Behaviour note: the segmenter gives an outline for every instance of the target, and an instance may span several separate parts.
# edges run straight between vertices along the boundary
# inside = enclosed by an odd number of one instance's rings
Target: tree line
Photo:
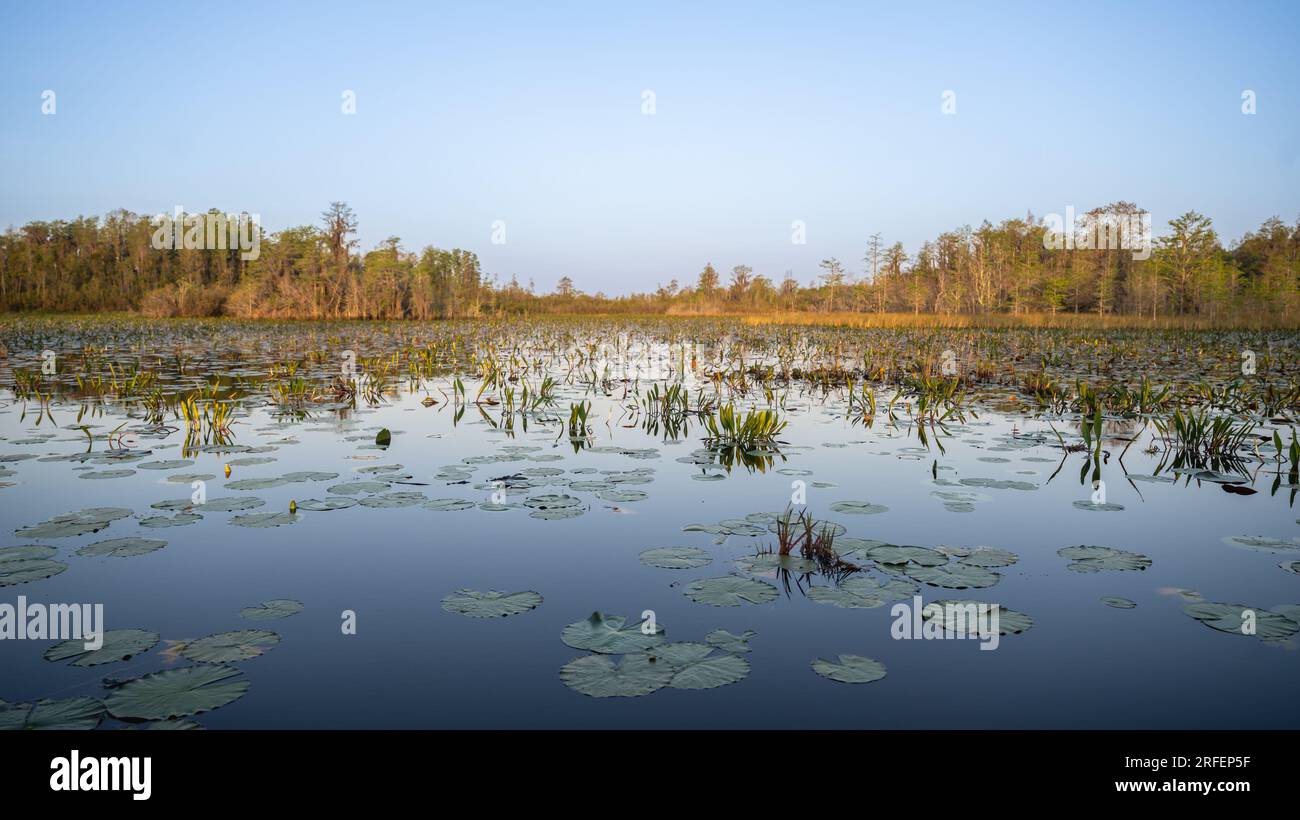
[[[684,285],[674,279],[653,292],[614,297],[584,293],[566,276],[550,294],[514,279],[502,284],[485,275],[473,251],[428,247],[414,254],[392,236],[365,253],[358,248],[356,215],[345,203],[335,202],[322,215],[320,224],[289,228],[270,235],[258,227],[259,248],[253,258],[235,246],[206,249],[178,241],[160,249],[156,220],[124,210],[70,221],[32,222],[0,234],[0,306],[7,311],[137,311],[150,316],[233,316],[245,318],[447,318],[538,313],[764,313],[780,311],[983,315],[1085,313],[1103,316],[1235,318],[1254,317],[1275,323],[1300,321],[1300,220],[1290,225],[1274,216],[1226,248],[1208,217],[1192,211],[1171,219],[1146,251],[1086,238],[1062,248],[1059,228],[1032,216],[946,231],[909,254],[900,242],[886,243],[878,233],[867,240],[859,266],[828,258],[803,282],[790,270],[779,279],[738,263],[724,277],[711,263]],[[1150,217],[1131,203],[1116,202],[1083,215],[1091,223]]]

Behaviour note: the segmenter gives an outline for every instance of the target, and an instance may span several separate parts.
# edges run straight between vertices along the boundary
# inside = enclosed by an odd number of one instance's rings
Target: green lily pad
[[[393,492],[362,498],[359,503],[363,506],[375,508],[397,508],[413,506],[427,500],[426,496],[418,492]]]
[[[999,635],[1019,634],[1031,628],[1034,624],[1033,619],[1026,614],[997,605],[979,601],[963,599],[945,599],[932,602],[922,609],[922,620],[931,621],[938,620],[945,632],[956,635],[963,635],[968,638],[979,638],[980,614],[980,607],[997,607]],[[991,611],[986,608],[984,618],[984,624],[991,624]],[[932,609],[935,605],[940,608]]]
[[[886,506],[863,501],[840,501],[830,505],[831,510],[838,513],[865,515],[870,515],[884,513],[890,509]]]
[[[183,460],[170,460],[140,463],[136,465],[139,469],[146,470],[170,470],[193,466],[195,462],[191,460]]]
[[[274,513],[255,513],[236,516],[230,519],[228,523],[236,526],[256,528],[270,528],[296,523],[301,517],[293,513],[288,512]]]
[[[734,575],[695,580],[685,588],[684,594],[693,601],[713,606],[740,606],[742,602],[754,604],[764,604],[776,599],[779,593],[776,587],[766,582]]]
[[[139,526],[147,528],[166,528],[189,525],[202,520],[202,516],[190,513],[179,513],[173,516],[153,516],[140,519]]]
[[[814,672],[821,676],[838,682],[856,684],[873,682],[886,676],[886,667],[875,659],[849,654],[840,654],[837,661],[830,661],[819,658],[812,661],[811,665]]]
[[[756,633],[750,629],[739,635],[735,635],[726,630],[719,629],[708,633],[705,638],[705,642],[723,651],[735,654],[747,653],[751,651],[748,642]]]
[[[469,509],[475,506],[473,502],[461,499],[449,498],[444,498],[440,499],[435,499],[425,502],[421,506],[426,509],[438,511],[457,511]]]
[[[1118,596],[1104,596],[1099,599],[1103,604],[1113,608],[1126,609],[1131,609],[1136,608],[1137,604],[1133,600]]]
[[[591,655],[573,660],[561,668],[560,677],[566,686],[582,694],[593,697],[634,697],[648,695],[668,685],[674,679],[675,669],[667,663],[657,663],[644,654],[626,654],[619,663],[604,655]]]
[[[822,586],[810,588],[807,593],[808,598],[818,603],[828,604],[842,608],[877,608],[889,602],[910,598],[918,589],[915,584],[899,579],[895,579],[882,583],[871,577],[862,575],[852,575],[836,586]]]
[[[737,569],[744,572],[757,574],[781,569],[790,572],[803,574],[817,570],[817,564],[813,561],[794,554],[781,555],[777,553],[768,552],[736,559],[734,563]]]
[[[1285,539],[1260,536],[1252,536],[1241,535],[1226,537],[1222,539],[1225,544],[1232,546],[1253,550],[1267,552],[1289,552],[1300,551],[1300,539]]]
[[[265,500],[249,496],[247,497],[224,497],[209,499],[204,503],[194,507],[195,511],[210,512],[235,512],[264,506]]]
[[[669,664],[675,670],[668,686],[679,689],[710,689],[737,682],[748,676],[750,669],[748,662],[737,655],[731,654],[712,655],[714,647],[705,643],[680,642],[664,644],[646,651],[646,655],[660,662]]]
[[[216,634],[186,643],[180,650],[180,654],[193,661],[203,663],[222,663],[246,660],[259,656],[279,643],[280,638],[278,634],[269,631],[248,629]]]
[[[942,566],[948,562],[948,557],[936,550],[924,547],[914,546],[887,545],[870,548],[864,553],[865,557],[882,565],[926,567]]]
[[[155,632],[137,629],[107,630],[103,636],[102,646],[96,650],[85,649],[85,639],[75,639],[63,641],[48,648],[43,655],[46,660],[54,662],[73,659],[71,666],[82,667],[94,666],[128,659],[150,649],[158,643],[159,635]]]
[[[203,664],[196,666],[160,671],[127,681],[113,690],[103,704],[114,718],[133,720],[162,720],[179,718],[210,711],[233,702],[243,696],[250,686],[239,670],[227,666]]]
[[[670,569],[692,569],[707,565],[713,560],[707,551],[692,547],[666,547],[649,549],[639,554],[640,563],[654,567]]]
[[[39,524],[18,529],[15,534],[23,538],[50,538],[71,537],[96,532],[108,526],[113,521],[130,516],[132,511],[126,508],[98,507],[60,515]]]
[[[21,584],[44,579],[61,573],[67,569],[68,564],[49,559],[58,552],[56,548],[44,545],[23,545],[0,549],[0,587]]]
[[[958,563],[939,566],[908,566],[904,572],[913,579],[933,586],[951,589],[984,588],[990,587],[997,583],[1001,577],[998,573],[976,566]]]
[[[339,484],[327,488],[328,493],[339,495],[358,495],[363,493],[376,494],[390,490],[390,485],[383,482],[363,481],[361,482],[351,482]]]
[[[343,496],[324,500],[308,499],[298,503],[298,509],[306,511],[329,511],[349,508],[357,505],[357,500],[353,498]]]
[[[1184,605],[1183,612],[1212,629],[1230,634],[1247,635],[1241,630],[1248,621],[1247,613],[1254,612],[1254,637],[1264,640],[1280,640],[1288,638],[1300,632],[1300,624],[1284,615],[1260,608],[1241,604],[1217,602],[1197,602]]]
[[[101,721],[105,705],[95,698],[76,697],[60,700],[43,700],[33,704],[13,704],[0,707],[0,730],[57,730],[66,731],[94,729]]]
[[[1014,565],[1018,560],[1018,555],[1007,550],[987,547],[977,547],[972,553],[959,559],[960,563],[987,569],[999,568]]]
[[[93,543],[79,549],[76,554],[85,557],[111,556],[116,557],[131,557],[147,554],[161,549],[167,545],[167,541],[159,539],[149,539],[137,537],[122,537]]]
[[[543,604],[543,596],[533,591],[514,592],[484,591],[461,589],[441,599],[442,607],[445,611],[475,618],[486,618],[505,617],[526,612]]]
[[[244,607],[240,611],[240,618],[252,620],[269,620],[286,618],[299,613],[304,607],[304,603],[290,599],[274,599],[255,606]]]
[[[1056,554],[1073,562],[1066,567],[1072,571],[1086,573],[1108,570],[1121,571],[1141,571],[1151,566],[1152,561],[1144,555],[1108,547],[1092,546],[1077,546],[1059,549]]]
[[[118,470],[110,470],[90,472],[86,472],[79,474],[78,478],[82,479],[97,480],[106,480],[127,477],[135,474],[135,470],[127,469],[120,469]]]
[[[640,652],[662,643],[664,630],[656,624],[650,634],[643,632],[647,625],[639,622],[625,626],[625,618],[621,616],[606,616],[597,610],[587,619],[570,624],[563,629],[561,641],[572,648],[606,654],[620,654]]]
[[[265,478],[255,478],[243,479],[227,482],[224,487],[231,490],[248,491],[269,489],[283,486],[291,482],[282,477],[267,477]]]

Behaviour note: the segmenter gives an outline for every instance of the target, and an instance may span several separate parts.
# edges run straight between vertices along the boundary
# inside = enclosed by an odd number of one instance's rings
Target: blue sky
[[[549,289],[566,273],[584,290],[622,293],[694,278],[706,261],[725,271],[742,262],[779,281],[788,268],[807,282],[823,258],[837,256],[856,272],[872,232],[915,250],[921,241],[961,225],[1131,200],[1151,210],[1157,227],[1188,208],[1209,214],[1223,237],[1233,240],[1274,214],[1293,222],[1300,214],[1300,3],[622,3],[272,3],[241,6],[201,3],[8,3],[0,11],[0,227],[126,208],[141,213],[214,207],[258,213],[269,229],[314,222],[330,200],[347,200],[359,217],[363,249],[396,234],[410,250],[430,244],[478,251],[486,271]],[[340,113],[343,91],[356,93],[356,115]],[[1240,112],[1245,89],[1256,92],[1257,114]],[[43,116],[41,94],[56,91],[56,114]],[[807,244],[791,243],[793,221],[806,223]],[[941,113],[942,94],[955,92],[956,114]],[[505,245],[491,244],[496,220],[505,222]],[[655,94],[655,114],[641,113],[645,90]]]

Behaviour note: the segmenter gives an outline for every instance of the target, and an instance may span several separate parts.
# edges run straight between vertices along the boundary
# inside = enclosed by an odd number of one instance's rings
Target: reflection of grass
[[[820,571],[828,577],[838,580],[852,573],[860,571],[859,567],[840,558],[834,549],[835,529],[831,522],[817,522],[805,508],[791,517],[792,510],[788,509],[776,522],[776,532],[778,543],[778,554],[783,557],[797,553],[802,557],[815,563]]]

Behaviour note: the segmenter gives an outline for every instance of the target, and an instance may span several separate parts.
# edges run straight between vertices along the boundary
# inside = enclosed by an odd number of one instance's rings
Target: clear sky
[[[346,200],[358,213],[363,250],[395,234],[409,250],[432,244],[478,251],[485,271],[549,289],[566,273],[588,292],[622,293],[694,278],[706,261],[724,271],[741,262],[778,281],[789,268],[807,282],[825,257],[836,256],[857,273],[870,233],[915,250],[921,241],[960,225],[1088,208],[1125,198],[1151,210],[1157,227],[1188,208],[1208,214],[1228,241],[1275,214],[1290,222],[1300,215],[1300,2],[945,3],[475,2],[62,3],[5,1],[0,8],[0,225],[105,213],[120,206],[146,215],[183,207],[257,213],[268,230],[315,222],[330,200]],[[795,219],[806,223],[806,245],[790,241]],[[1255,92],[1256,114],[1242,114],[1244,90]],[[43,91],[55,91],[55,114],[42,114]],[[942,113],[944,91],[955,92],[956,114]],[[505,222],[505,244],[491,244],[496,220]],[[347,90],[355,92],[356,114],[340,110]],[[643,113],[646,90],[654,93],[654,114]]]

